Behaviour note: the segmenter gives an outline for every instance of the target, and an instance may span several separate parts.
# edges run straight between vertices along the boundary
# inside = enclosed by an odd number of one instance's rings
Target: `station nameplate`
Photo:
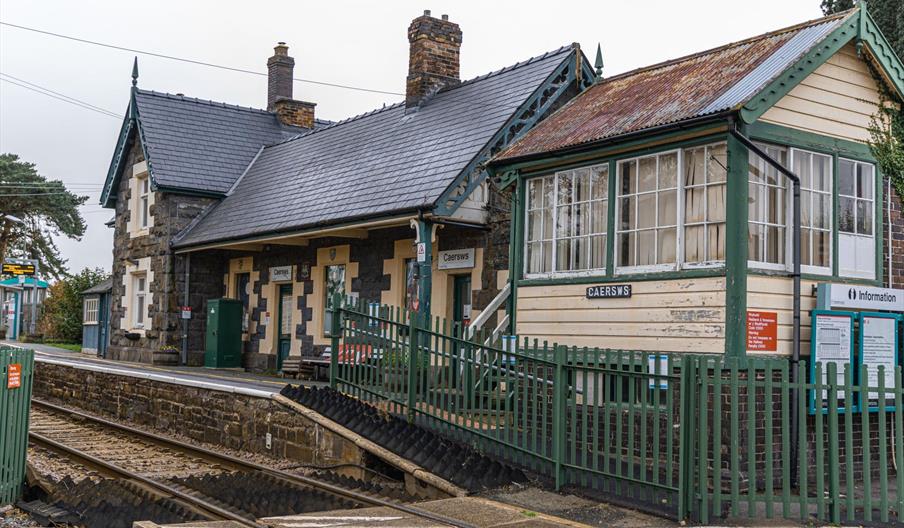
[[[590,299],[611,298],[630,298],[632,295],[632,284],[625,284],[623,285],[598,285],[586,287],[586,298]]]

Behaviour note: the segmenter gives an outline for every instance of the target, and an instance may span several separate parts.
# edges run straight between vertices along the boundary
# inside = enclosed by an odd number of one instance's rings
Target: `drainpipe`
[[[892,255],[893,251],[892,238],[892,230],[891,207],[892,203],[891,194],[892,187],[891,186],[891,176],[888,177],[886,194],[887,202],[888,229],[886,235],[888,250],[888,287],[893,289],[893,262]]]
[[[796,384],[798,380],[798,366],[800,359],[800,326],[801,322],[800,305],[801,274],[800,270],[801,252],[800,241],[801,227],[800,223],[801,211],[801,190],[799,177],[770,156],[746,137],[736,127],[730,129],[730,133],[750,150],[779,172],[791,180],[793,187],[793,227],[792,252],[793,266],[791,275],[793,279],[793,316],[791,376],[792,386],[791,401],[797,403],[798,393]],[[799,416],[798,405],[794,403],[791,410],[791,446],[798,445],[798,430]],[[797,449],[792,449],[791,472],[792,485],[796,487],[798,482],[798,456]]]
[[[190,265],[191,253],[187,253],[185,256],[184,283],[183,302],[183,306],[189,306],[190,276]],[[188,336],[189,319],[182,319],[182,342],[180,363],[187,366]]]

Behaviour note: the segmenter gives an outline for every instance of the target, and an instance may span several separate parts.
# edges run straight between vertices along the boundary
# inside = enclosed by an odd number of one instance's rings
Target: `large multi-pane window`
[[[618,269],[669,266],[676,264],[678,236],[678,151],[619,162],[618,211],[619,216],[616,253]]]
[[[851,160],[841,159],[839,163],[838,195],[839,249],[839,271],[841,275],[866,278],[875,278],[875,214],[874,210],[875,194],[875,170],[872,165]]]
[[[527,184],[526,269],[528,274],[559,272],[575,272],[604,269],[606,264],[606,236],[608,212],[608,165],[560,172],[552,176],[530,179]]]
[[[684,262],[691,266],[724,261],[726,226],[727,147],[724,143],[693,148],[684,150],[683,184],[684,188]]]
[[[831,156],[795,149],[791,149],[792,171],[801,179],[801,265],[813,272],[831,273],[832,196],[832,160]]]
[[[748,258],[756,266],[761,267],[784,268],[786,264],[786,223],[787,209],[785,176],[752,151],[749,156],[748,235]],[[770,157],[787,167],[787,150],[780,147],[759,145]]]

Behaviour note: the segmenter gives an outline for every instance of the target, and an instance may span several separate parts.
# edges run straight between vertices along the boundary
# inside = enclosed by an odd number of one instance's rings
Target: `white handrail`
[[[511,292],[511,283],[507,281],[505,285],[499,293],[475,319],[471,323],[467,328],[466,335],[468,339],[474,336],[486,323],[489,319],[508,298]]]

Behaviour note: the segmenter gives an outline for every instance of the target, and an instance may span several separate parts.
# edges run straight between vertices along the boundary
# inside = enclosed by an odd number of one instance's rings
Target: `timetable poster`
[[[813,333],[815,337],[813,362],[822,365],[822,383],[834,383],[840,387],[844,387],[844,373],[845,365],[850,365],[852,356],[852,344],[853,318],[846,314],[833,314],[821,313],[813,316]],[[836,363],[837,372],[835,380],[828,380],[828,363]],[[846,399],[843,389],[838,391],[839,400]],[[824,402],[828,393],[824,389],[820,398]]]
[[[897,318],[874,316],[863,314],[861,321],[861,362],[867,371],[867,383],[869,388],[877,389],[879,385],[879,367],[884,365],[884,387],[891,389],[895,387],[894,377],[896,362],[896,336]],[[869,401],[877,401],[879,396],[877,391],[871,390],[868,397]],[[893,405],[893,394],[886,393],[886,400],[891,399],[890,405]]]

